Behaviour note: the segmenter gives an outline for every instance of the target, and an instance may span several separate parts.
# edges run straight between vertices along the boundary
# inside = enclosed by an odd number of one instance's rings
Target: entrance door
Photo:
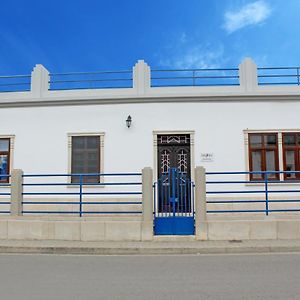
[[[155,209],[154,230],[155,234],[178,235],[194,234],[194,220],[193,197],[193,184],[191,180],[190,149],[190,134],[181,134],[179,135],[158,135],[157,139],[158,151],[157,170],[158,179],[155,186]]]

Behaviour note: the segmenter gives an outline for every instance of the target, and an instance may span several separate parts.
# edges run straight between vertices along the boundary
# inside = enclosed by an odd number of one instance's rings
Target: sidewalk
[[[44,241],[14,240],[0,240],[0,254],[6,253],[43,254],[66,254],[99,255],[133,255],[137,254],[141,255],[176,254],[223,254],[246,253],[259,253],[300,252],[300,240],[264,240],[230,241],[163,241],[141,242],[93,242],[71,241],[54,241],[48,240]]]

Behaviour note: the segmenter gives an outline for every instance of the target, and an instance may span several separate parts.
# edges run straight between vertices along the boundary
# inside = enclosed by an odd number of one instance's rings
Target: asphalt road
[[[221,255],[187,256],[65,256],[43,255],[0,255],[0,300],[19,299],[42,300],[111,299],[133,300],[138,299],[182,299],[186,300],[195,299],[231,299],[282,299],[300,299],[300,254],[279,254],[275,255]]]

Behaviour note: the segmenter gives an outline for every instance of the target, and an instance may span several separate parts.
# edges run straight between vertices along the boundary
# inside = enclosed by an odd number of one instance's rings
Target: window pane
[[[72,137],[72,173],[100,173],[100,140],[100,136],[83,136],[79,137]],[[82,176],[83,183],[92,183],[99,182],[99,176]],[[72,182],[78,183],[80,179],[74,176],[72,179]]]
[[[285,164],[286,166],[285,171],[295,171],[295,152],[293,151],[286,151],[285,154]],[[296,176],[296,174],[294,173],[287,173],[286,176],[286,178],[295,178]]]
[[[72,149],[76,150],[79,149],[84,149],[85,147],[85,137],[72,137]]]
[[[99,144],[100,138],[97,136],[93,137],[87,137],[87,148],[90,149],[97,149],[99,148]]]
[[[273,147],[277,145],[277,135],[275,134],[271,134],[273,135],[265,135],[265,146],[268,147]]]
[[[295,139],[295,135],[293,134],[284,134],[283,142],[285,146],[295,146],[296,142]]]
[[[0,152],[8,152],[9,150],[9,139],[0,139]]]
[[[0,175],[0,180],[5,180],[5,181],[9,178],[2,176],[1,175],[5,174],[6,176],[8,173],[8,155],[0,155]]]
[[[251,153],[252,165],[252,169],[251,171],[255,172],[259,172],[263,170],[261,169],[262,163],[262,158],[261,151],[254,151]],[[259,179],[262,178],[262,175],[260,174],[254,174],[251,176],[255,179]]]
[[[249,135],[250,143],[251,148],[255,148],[262,147],[262,136],[260,135],[251,135],[253,134]]]
[[[275,152],[276,151],[266,151],[266,171],[276,171],[275,153]],[[274,178],[278,175],[274,173],[268,175],[268,178]]]

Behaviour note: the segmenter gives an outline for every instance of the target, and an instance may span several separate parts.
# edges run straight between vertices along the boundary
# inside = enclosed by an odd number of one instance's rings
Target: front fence
[[[10,214],[10,206],[11,188],[11,184],[6,182],[10,177],[10,175],[6,174],[0,174],[0,180],[1,178],[0,184],[0,188],[5,188],[0,190],[0,214],[3,215]]]
[[[141,214],[142,195],[141,188],[141,173],[107,173],[105,174],[98,173],[94,174],[23,174],[23,189],[22,214],[32,214],[37,215],[50,214],[82,216],[94,215],[133,214]],[[99,182],[91,182],[90,178],[97,177]],[[103,190],[98,188],[106,188]]]
[[[207,213],[210,214],[263,213],[268,216],[271,213],[285,213],[300,212],[300,180],[296,180],[300,171],[287,171],[283,172],[275,171],[269,172],[206,172],[206,185],[207,189],[206,193],[207,197]],[[285,178],[287,180],[281,180]]]
[[[111,215],[140,216],[143,212],[142,173],[68,174],[28,174],[20,175],[20,180],[16,182],[15,169],[10,176],[1,174],[0,191],[0,215],[10,214],[15,215],[67,215],[74,216]],[[300,171],[288,171],[284,172],[206,172],[206,178],[195,178],[195,192],[200,185],[199,193],[203,192],[203,197],[195,196],[195,208],[198,201],[205,203],[200,212],[212,215],[236,215],[241,214],[256,215],[268,215],[274,213],[300,213]],[[145,195],[147,200],[144,204],[149,206],[149,211],[155,211],[157,215],[167,215],[173,213],[174,205],[166,205],[163,201],[159,201],[159,197],[163,198],[161,193],[168,193],[168,185],[161,185],[165,188],[158,189],[156,183],[154,191],[154,197]],[[182,203],[175,215],[194,215],[193,199],[194,195],[194,185],[192,181],[185,189],[179,184],[179,192],[184,194],[188,204],[191,198],[191,206]],[[88,177],[99,178],[98,182],[86,182]],[[206,197],[204,192],[206,180]],[[5,178],[9,178],[7,184]],[[152,185],[151,179],[148,184]]]

